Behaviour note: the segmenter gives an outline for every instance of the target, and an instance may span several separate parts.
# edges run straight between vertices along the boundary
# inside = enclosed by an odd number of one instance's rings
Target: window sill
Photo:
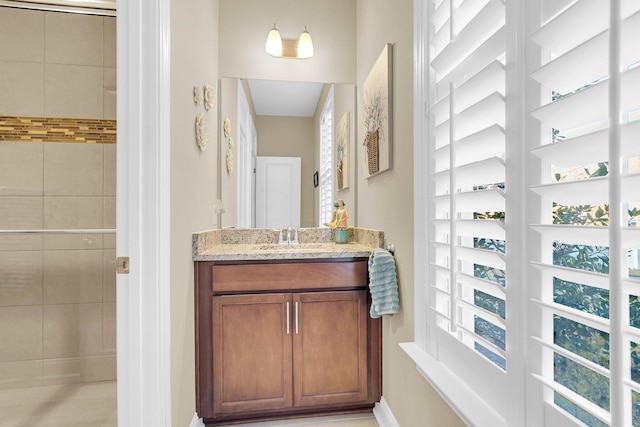
[[[466,385],[464,381],[456,375],[444,364],[426,352],[416,342],[400,343],[400,346],[416,364],[416,368],[449,405],[465,424],[476,427],[507,427],[506,421],[478,395]]]

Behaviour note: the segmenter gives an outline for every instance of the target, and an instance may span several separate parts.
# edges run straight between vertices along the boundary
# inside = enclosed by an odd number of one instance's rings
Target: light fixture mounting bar
[[[313,56],[313,43],[305,25],[305,28],[299,39],[282,39],[275,23],[272,29],[271,29],[267,38],[266,48],[266,52],[272,56],[277,58],[296,59],[306,59]]]

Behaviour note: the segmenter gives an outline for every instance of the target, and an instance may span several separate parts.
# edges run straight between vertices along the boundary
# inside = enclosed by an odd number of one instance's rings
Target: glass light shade
[[[308,58],[314,55],[313,46],[311,37],[305,26],[305,30],[301,34],[299,38],[297,52],[297,58]]]
[[[282,40],[279,32],[275,26],[269,32],[266,44],[266,52],[273,56],[280,57],[282,56],[283,47],[282,46]]]

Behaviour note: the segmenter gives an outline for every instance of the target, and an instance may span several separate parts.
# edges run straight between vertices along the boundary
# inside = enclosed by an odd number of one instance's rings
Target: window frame
[[[334,96],[333,85],[331,85],[321,111],[319,123],[319,158],[318,201],[318,212],[319,224],[330,221],[333,210],[333,196],[334,192],[333,171],[333,162],[335,126],[334,108]],[[328,130],[328,135],[325,139],[325,126],[326,115],[330,115],[330,127]],[[330,195],[328,201],[323,200],[323,191],[329,191]],[[323,216],[326,212],[328,215]]]
[[[431,182],[429,175],[429,57],[429,26],[428,5],[431,0],[414,0],[414,272],[415,276],[414,291],[415,341],[399,344],[416,364],[417,369],[466,424],[477,426],[509,426],[513,425],[552,426],[578,426],[583,424],[553,404],[553,391],[533,376],[550,368],[542,351],[532,338],[549,329],[549,316],[545,316],[532,300],[541,298],[541,287],[533,286],[542,274],[530,261],[535,259],[534,255],[542,253],[541,240],[531,225],[540,223],[545,214],[529,186],[541,182],[542,164],[529,151],[534,141],[539,141],[543,126],[529,113],[540,106],[541,93],[540,85],[529,78],[527,73],[540,64],[532,64],[541,53],[527,38],[527,32],[537,27],[536,17],[540,15],[540,2],[521,0],[505,1],[507,29],[506,50],[508,61],[504,66],[510,70],[506,83],[506,99],[512,101],[506,110],[506,141],[523,141],[507,148],[504,161],[513,165],[506,170],[509,191],[506,195],[508,218],[505,224],[509,249],[506,258],[509,281],[521,284],[507,290],[508,368],[506,382],[509,392],[506,410],[498,411],[473,387],[478,378],[469,378],[467,373],[452,369],[448,361],[438,357],[447,344],[435,339],[439,329],[431,317],[428,263],[423,260],[430,259],[429,198]],[[612,425],[618,425],[621,418],[613,414],[617,407],[612,404]],[[610,20],[611,31],[619,31],[617,20]],[[566,1],[557,7],[558,11],[573,2]],[[613,175],[610,179],[616,186],[620,177]],[[612,72],[611,82],[619,78],[618,72]],[[618,113],[610,110],[611,118]],[[619,280],[609,275],[611,281]]]
[[[428,217],[428,198],[430,182],[428,170],[429,106],[429,35],[428,4],[431,0],[414,0],[414,197],[414,273],[415,277],[414,292],[414,313],[415,341],[400,344],[404,351],[413,359],[419,372],[436,390],[462,420],[468,425],[492,427],[507,427],[511,425],[522,425],[520,421],[513,421],[519,418],[524,411],[524,399],[522,393],[509,393],[504,396],[509,414],[500,413],[466,382],[470,379],[458,375],[445,361],[437,357],[443,346],[434,337],[440,333],[439,328],[433,320],[432,310],[424,310],[432,304],[427,285],[429,278],[428,263],[422,262],[430,257],[428,241],[430,237],[427,223],[423,220]],[[512,385],[516,376],[522,376],[522,368],[510,367],[510,373],[503,378],[505,387]],[[518,112],[514,112],[510,120],[519,120]],[[479,363],[492,370],[487,361],[483,360]],[[516,48],[507,41],[507,49]],[[507,13],[512,14],[513,10],[507,9]],[[514,199],[509,204],[517,203]]]

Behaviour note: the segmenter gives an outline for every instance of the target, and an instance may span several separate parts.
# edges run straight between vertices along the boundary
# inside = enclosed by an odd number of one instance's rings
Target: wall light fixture
[[[275,57],[282,58],[305,59],[313,56],[313,43],[310,35],[305,25],[304,30],[298,39],[282,39],[278,30],[275,25],[269,32],[266,44],[266,52]]]

